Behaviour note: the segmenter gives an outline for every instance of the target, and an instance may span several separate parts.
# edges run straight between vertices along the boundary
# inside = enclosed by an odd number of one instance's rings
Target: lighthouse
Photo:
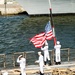
[[[0,0],[0,4],[4,4],[5,0]]]

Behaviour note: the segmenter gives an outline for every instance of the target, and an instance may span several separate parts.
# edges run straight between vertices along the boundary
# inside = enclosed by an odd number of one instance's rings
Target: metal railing
[[[34,61],[38,59],[38,56],[35,51],[30,51],[26,52],[18,52],[11,54],[6,55],[4,54],[0,54],[0,67],[6,68],[9,67],[9,66],[12,67],[17,67],[18,66],[18,62],[17,64],[16,60],[19,55],[23,55],[26,59],[26,65],[30,65],[35,64]],[[74,61],[75,57],[74,59],[75,55],[74,57],[75,53],[74,49],[75,51],[75,49],[66,48],[62,48],[64,49],[61,49],[61,57],[62,63],[64,61],[65,62]],[[49,50],[50,54],[50,56],[52,64],[54,64],[55,54],[54,50]],[[10,65],[11,65],[12,66],[10,66]]]

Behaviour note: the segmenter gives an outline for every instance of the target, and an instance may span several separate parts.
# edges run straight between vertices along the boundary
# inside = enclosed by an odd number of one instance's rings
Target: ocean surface
[[[39,17],[32,18],[32,22],[30,19],[30,17],[23,15],[19,15],[15,16],[11,16],[3,17],[5,16],[0,16],[0,54],[3,53],[7,54],[10,53],[17,52],[30,51],[41,50],[34,47],[34,45],[28,40],[37,34],[43,32],[44,32],[45,24],[46,26],[47,21],[40,21],[40,17],[38,20],[37,18]],[[75,23],[69,24],[66,25],[65,23],[60,25],[59,24],[55,25],[55,32],[57,40],[59,40],[62,46],[62,48],[68,48],[75,49]],[[52,39],[51,41],[48,41],[49,45],[49,50],[53,49],[54,48],[54,44]],[[24,21],[27,20],[26,22]]]
[[[2,66],[4,61],[6,61],[6,67],[11,68],[9,67],[13,66],[14,61],[13,60],[15,60],[16,65],[18,65],[16,61],[19,54],[15,55],[14,59],[13,58],[13,53],[16,52],[25,52],[34,51],[33,53],[29,53],[26,55],[27,63],[28,64],[36,64],[34,63],[38,58],[37,51],[41,50],[39,49],[34,47],[34,46],[30,41],[29,39],[36,35],[37,34],[38,34],[45,31],[45,27],[48,21],[49,21],[49,17],[44,16],[44,17],[42,16],[38,17],[34,16],[36,17],[31,17],[24,15],[16,15],[14,16],[0,16],[0,54],[6,54],[6,55],[5,59],[3,56],[0,56],[0,66]],[[70,51],[71,54],[70,55],[70,60],[74,61],[75,57],[74,59],[75,55],[75,22],[73,22],[74,20],[74,16],[65,16],[63,17],[62,15],[58,17],[53,17],[54,24],[56,37],[58,41],[60,41],[62,48],[62,49],[64,48],[68,48],[72,49]],[[63,52],[65,51],[61,51],[61,55],[62,61],[67,61],[67,51]],[[52,40],[48,41],[49,45],[49,50],[53,50],[54,48],[54,42],[55,41]]]

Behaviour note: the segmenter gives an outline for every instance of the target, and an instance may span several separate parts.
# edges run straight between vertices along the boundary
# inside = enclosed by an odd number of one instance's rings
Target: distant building
[[[6,4],[13,4],[13,0],[0,0],[0,4],[4,4],[6,1]]]
[[[7,4],[13,4],[13,2],[7,2]]]
[[[0,0],[0,4],[4,4],[5,0]]]
[[[7,0],[7,4],[13,4],[13,0]]]

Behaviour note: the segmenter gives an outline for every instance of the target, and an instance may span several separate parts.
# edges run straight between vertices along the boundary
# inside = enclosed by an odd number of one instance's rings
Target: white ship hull
[[[31,15],[42,14],[49,14],[49,4],[48,0],[17,0],[19,4],[23,7],[26,12],[27,10],[27,13]],[[75,13],[75,0],[51,0],[52,8],[52,13],[55,14],[68,13]]]

